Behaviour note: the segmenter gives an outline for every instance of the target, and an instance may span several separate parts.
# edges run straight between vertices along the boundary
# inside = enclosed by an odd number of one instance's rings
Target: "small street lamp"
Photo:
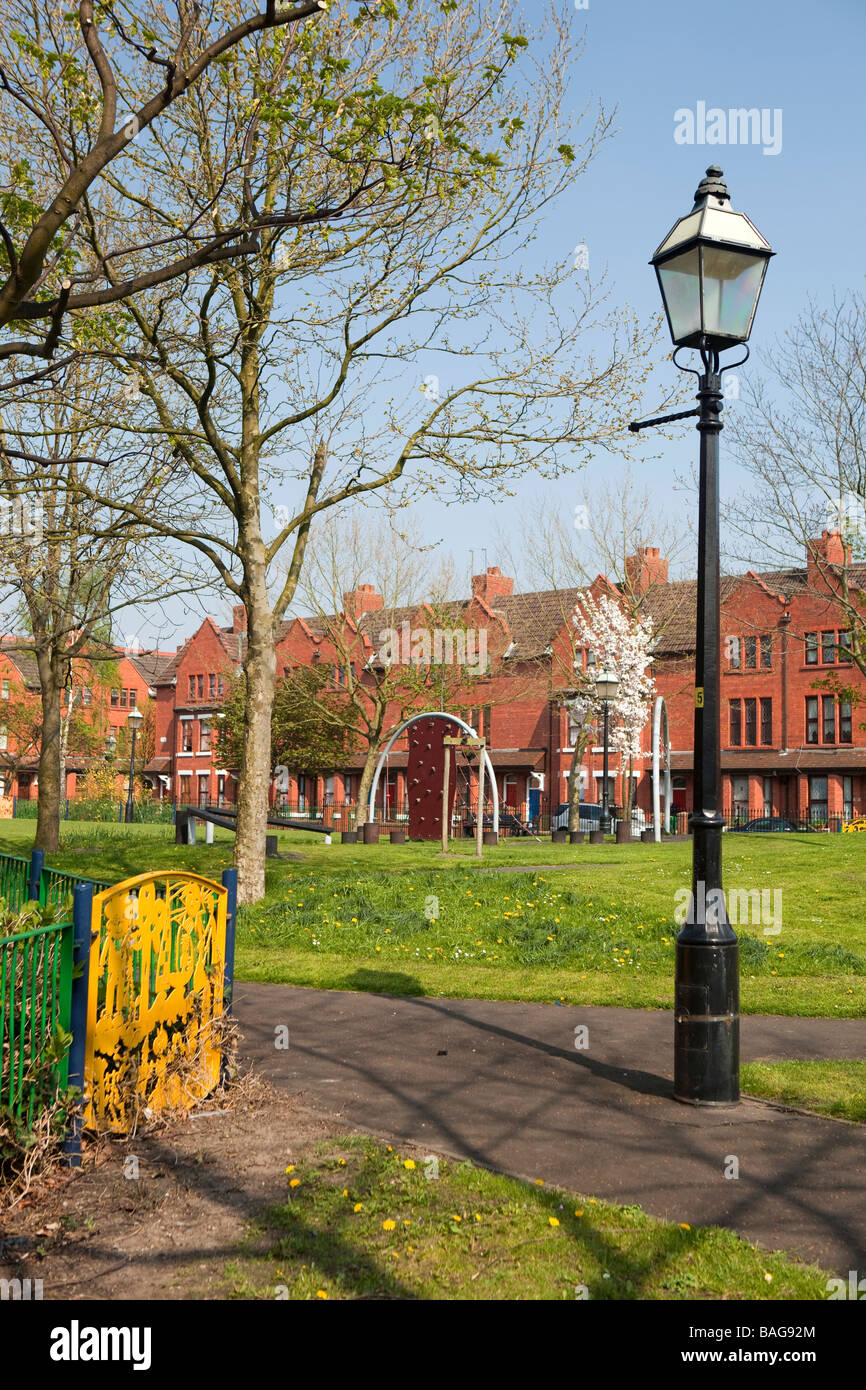
[[[143,721],[143,716],[139,710],[131,709],[127,716],[127,725],[132,731],[127,798],[125,812],[125,823],[132,823],[134,818],[134,782],[136,737],[137,732]]]
[[[689,416],[699,416],[700,464],[694,745],[695,755],[693,811],[689,821],[693,835],[692,895],[686,922],[676,940],[674,1098],[697,1105],[730,1105],[739,1102],[739,967],[737,938],[728,921],[722,884],[722,849],[720,705],[720,596],[718,447],[723,401],[720,375],[749,356],[720,368],[719,353],[726,348],[747,345],[769,259],[775,253],[748,218],[732,209],[720,167],[712,165],[698,187],[692,212],[680,218],[652,257],[673,342],[675,365],[697,376],[699,409],[630,424],[633,431]],[[698,350],[704,371],[681,366],[676,356],[682,347]]]
[[[115,757],[117,745],[117,740],[113,733],[106,738],[104,753],[104,758],[107,763],[111,763]]]
[[[609,807],[609,705],[616,699],[619,689],[619,680],[608,667],[597,678],[595,683],[598,696],[603,704],[604,715],[603,726],[603,774],[602,807],[599,828],[603,834],[609,834],[611,830],[611,817]]]

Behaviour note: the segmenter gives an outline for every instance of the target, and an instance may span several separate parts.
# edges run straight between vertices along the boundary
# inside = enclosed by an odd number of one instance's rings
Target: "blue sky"
[[[538,244],[538,256],[560,259],[582,240],[588,247],[593,275],[606,265],[615,298],[646,316],[658,310],[659,299],[649,257],[676,218],[690,210],[693,192],[708,163],[722,165],[735,207],[747,212],[778,253],[769,268],[750,346],[756,355],[784,333],[811,297],[827,303],[836,291],[863,289],[866,107],[862,66],[866,43],[865,0],[732,0],[699,6],[690,0],[589,0],[588,9],[577,9],[571,0],[556,0],[560,14],[571,14],[577,33],[586,32],[586,48],[574,74],[573,105],[578,110],[591,93],[616,110],[617,136],[606,143],[588,172],[558,206]],[[476,567],[497,563],[496,530],[519,530],[529,502],[543,492],[569,513],[586,494],[586,475],[576,474],[557,483],[521,482],[516,499],[446,508],[428,501],[415,513],[427,536],[441,536],[468,582],[472,549]],[[674,137],[676,111],[699,104],[725,109],[742,107],[781,112],[781,149],[766,155],[761,145],[678,144]],[[661,504],[679,518],[694,510],[694,498],[672,487],[675,476],[687,473],[697,453],[697,435],[689,428],[679,440],[663,445],[663,459],[648,465]],[[194,622],[176,601],[170,613],[182,638]],[[737,486],[736,470],[723,453],[723,489]],[[152,619],[144,619],[142,642],[155,636]],[[215,598],[212,612],[222,620],[228,607]]]

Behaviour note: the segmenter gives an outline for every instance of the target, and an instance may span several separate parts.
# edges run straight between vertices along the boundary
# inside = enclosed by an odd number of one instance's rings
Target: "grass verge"
[[[322,1142],[309,1160],[287,1169],[287,1199],[250,1238],[250,1248],[227,1269],[226,1296],[238,1298],[329,1299],[535,1300],[826,1299],[828,1273],[779,1253],[768,1253],[720,1228],[691,1228],[654,1219],[637,1206],[618,1206],[479,1169],[473,1165],[394,1148],[361,1135]]]
[[[741,1087],[744,1092],[782,1104],[860,1123],[866,1123],[866,1061],[857,1060],[760,1062],[744,1065],[741,1070]]]

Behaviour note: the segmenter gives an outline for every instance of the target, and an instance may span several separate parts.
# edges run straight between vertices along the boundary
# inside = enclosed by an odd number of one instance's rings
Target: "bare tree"
[[[58,847],[60,810],[65,795],[67,746],[81,680],[75,674],[77,667],[102,668],[118,659],[110,644],[112,620],[121,610],[168,595],[169,564],[165,554],[148,563],[145,528],[107,507],[96,508],[81,499],[96,472],[109,495],[147,511],[158,493],[161,467],[150,446],[128,449],[109,425],[97,430],[91,423],[95,411],[110,418],[123,403],[112,390],[110,376],[78,361],[0,414],[0,501],[7,523],[0,563],[0,598],[4,629],[27,633],[19,646],[6,642],[10,654],[31,653],[38,670],[42,716],[39,742],[37,847],[50,850]]]
[[[776,348],[762,357],[764,374],[751,381],[742,405],[729,410],[726,425],[736,449],[736,458],[751,479],[751,489],[740,491],[726,506],[729,554],[753,567],[802,569],[805,554],[811,560],[804,578],[806,591],[835,611],[850,631],[850,647],[842,654],[866,674],[866,624],[864,602],[866,547],[866,297],[852,290],[825,309],[811,303]],[[819,541],[826,530],[832,533],[826,545]]]
[[[604,287],[574,275],[572,261],[527,273],[521,254],[539,219],[586,166],[609,131],[608,117],[596,112],[579,146],[563,138],[567,77],[573,55],[567,35],[558,31],[533,69],[505,82],[526,40],[501,33],[499,5],[442,7],[426,30],[412,13],[393,21],[386,35],[353,23],[346,3],[329,15],[329,26],[291,37],[281,49],[259,48],[257,96],[251,101],[230,59],[184,108],[174,108],[140,161],[141,185],[164,186],[177,166],[185,169],[184,192],[199,222],[218,224],[231,189],[238,208],[333,207],[356,182],[328,152],[331,130],[355,130],[353,160],[385,171],[345,219],[313,231],[263,230],[259,255],[214,266],[185,285],[126,302],[138,337],[125,348],[151,411],[141,429],[165,440],[177,459],[160,516],[128,513],[187,547],[248,612],[246,725],[235,852],[242,902],[262,896],[275,638],[298,586],[311,527],[325,511],[382,491],[396,508],[429,489],[450,496],[495,494],[503,479],[537,472],[554,476],[593,451],[618,450],[640,402],[654,336],[626,312],[606,308]],[[296,45],[317,82],[295,96],[310,108],[308,135],[287,143],[280,113],[294,88]],[[386,71],[399,98],[371,105],[368,96]],[[283,509],[269,539],[264,497]],[[142,215],[161,220],[162,203],[142,198]],[[250,150],[257,151],[256,178],[248,176]],[[93,254],[104,259],[95,224]]]
[[[140,190],[130,153],[134,142],[227,59],[255,57],[251,39],[300,30],[328,8],[324,0],[300,0],[286,7],[267,0],[263,11],[243,14],[253,7],[231,0],[181,0],[169,10],[160,0],[140,0],[135,6],[80,0],[75,10],[42,0],[2,0],[0,7],[0,242],[0,327],[33,325],[42,336],[0,342],[0,359],[54,356],[67,313],[112,303],[224,259],[249,254],[255,249],[256,218],[203,228],[193,216],[175,221],[158,235],[137,218]],[[92,257],[81,229],[96,219],[103,228],[100,256]],[[369,19],[377,16],[378,6],[359,3],[358,14]]]

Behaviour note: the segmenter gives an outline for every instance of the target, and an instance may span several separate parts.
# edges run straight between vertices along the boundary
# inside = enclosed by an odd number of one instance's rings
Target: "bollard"
[[[266,858],[279,857],[278,846],[278,836],[275,834],[266,834],[265,847],[265,854]]]
[[[569,841],[573,844],[581,844],[585,842],[586,835],[585,832],[579,830],[569,831]]]
[[[376,844],[379,840],[379,826],[374,822],[366,822],[363,827],[363,844]]]
[[[85,1069],[92,920],[93,884],[86,883],[75,885],[73,897],[73,974],[70,1007],[70,1030],[72,1037],[68,1058],[67,1085],[75,1088],[80,1092],[71,1117],[70,1127],[63,1145],[64,1163],[70,1167],[79,1167],[81,1162],[81,1139],[85,1102]]]
[[[395,830],[390,832],[390,844],[406,844],[406,832],[403,830]]]
[[[603,831],[599,830],[594,830],[589,833],[589,843],[596,845],[605,843],[605,835]]]
[[[354,830],[348,830],[341,832],[341,844],[356,844],[358,840],[358,832]]]
[[[631,826],[621,820],[616,827],[616,844],[629,843],[633,840]]]
[[[564,829],[554,829],[551,834],[551,843],[566,843],[568,840],[568,831]]]
[[[45,852],[39,849],[33,849],[31,854],[29,882],[28,887],[28,900],[33,901],[39,901],[40,895],[41,879],[44,866]]]
[[[484,830],[483,835],[482,842],[484,846],[493,847],[498,845],[498,832],[491,830]]]

